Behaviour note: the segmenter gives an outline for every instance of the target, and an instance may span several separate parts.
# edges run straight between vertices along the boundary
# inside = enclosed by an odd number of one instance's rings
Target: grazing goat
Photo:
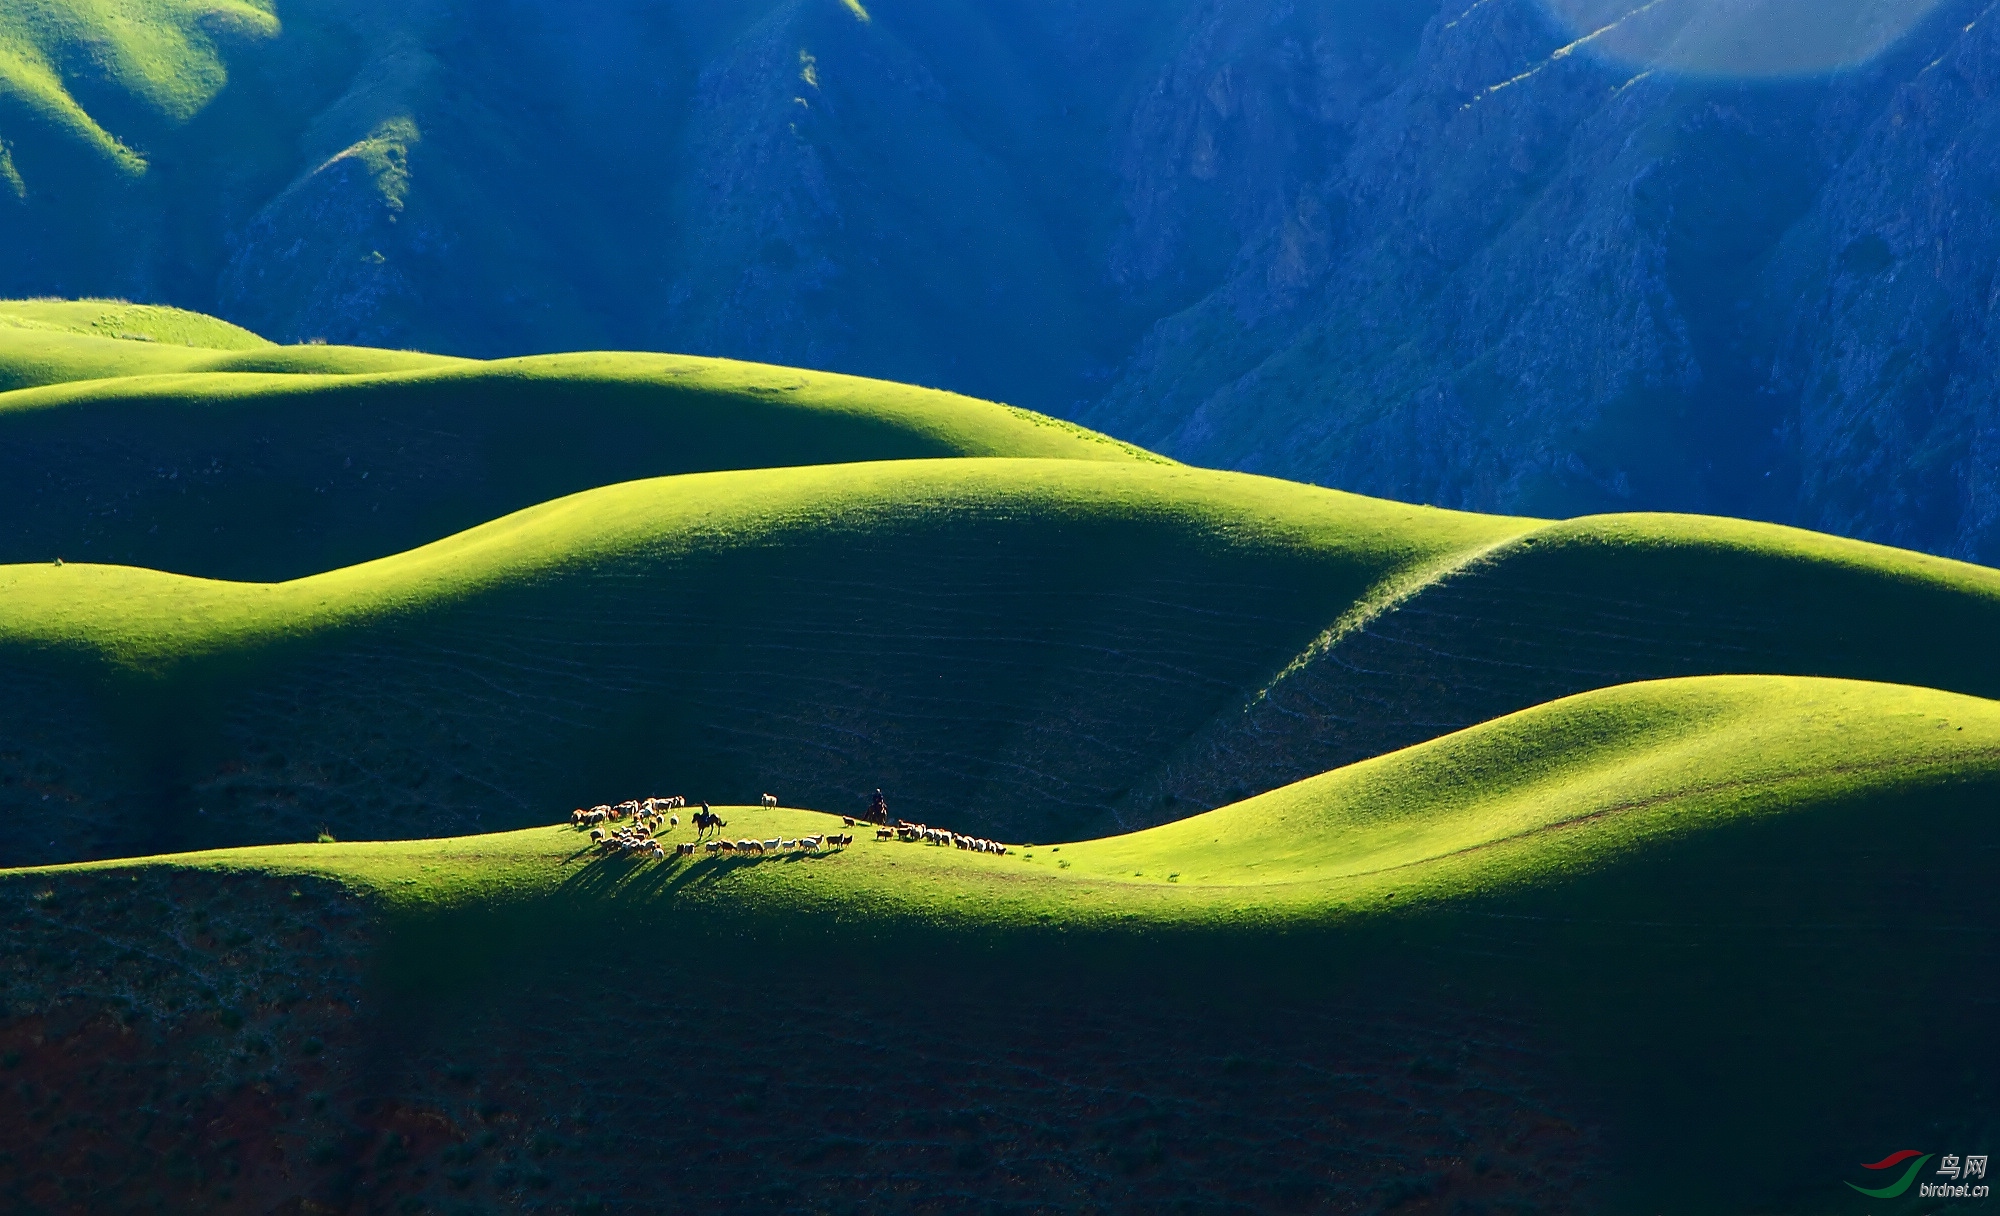
[[[897,834],[895,830],[887,827],[878,827],[876,833],[876,837],[878,841],[894,840]]]
[[[667,819],[669,826],[678,826],[680,822],[677,815],[670,814]]]
[[[765,809],[776,809],[779,804],[779,799],[774,795],[766,793],[762,795],[761,804]]]
[[[855,821],[853,817],[849,816],[843,816],[843,825],[849,827],[855,826]]]
[[[676,845],[677,855],[684,856],[694,856],[696,849],[696,845],[692,842],[681,842]]]
[[[593,828],[590,833],[590,839],[595,843],[601,843],[605,841],[607,837],[606,832],[601,828]]]

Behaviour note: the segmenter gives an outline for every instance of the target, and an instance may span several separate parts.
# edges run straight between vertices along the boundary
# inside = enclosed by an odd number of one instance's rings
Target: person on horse
[[[879,787],[874,792],[866,816],[869,821],[879,825],[886,825],[889,821],[887,803],[882,791]]]

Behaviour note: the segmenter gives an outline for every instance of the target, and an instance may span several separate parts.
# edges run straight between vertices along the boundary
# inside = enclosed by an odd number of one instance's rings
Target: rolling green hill
[[[582,831],[563,825],[482,837],[234,849],[155,859],[147,864],[331,877],[399,907],[419,909],[557,895],[586,867],[610,874],[590,897],[696,905],[704,917],[834,918],[848,930],[895,935],[917,925],[953,929],[1147,931],[1148,926],[1206,926],[1247,933],[1286,923],[1347,925],[1409,908],[1552,888],[1617,866],[1647,864],[1647,853],[1801,816],[1837,813],[1956,787],[2000,788],[2000,702],[1923,688],[1804,677],[1712,676],[1629,684],[1568,697],[1159,827],[1104,838],[1015,846],[1007,856],[874,840],[825,860],[825,872],[744,857],[584,865]],[[794,837],[846,829],[827,812],[726,807],[730,838]],[[1977,851],[2000,847],[2000,824],[1987,817],[1964,846]],[[946,826],[968,817],[965,809],[939,805],[932,819]],[[686,823],[659,835],[667,844],[697,839]],[[675,883],[707,866],[714,881]],[[1943,825],[1908,824],[1910,832],[1941,830]]]
[[[0,665],[20,695],[7,701],[2,855],[23,861],[310,837],[321,822],[343,835],[418,836],[529,824],[628,784],[784,794],[830,806],[882,784],[915,806],[966,806],[981,822],[1040,837],[1104,826],[1107,804],[1184,736],[1278,668],[1335,617],[1406,572],[1529,525],[1368,500],[1256,478],[1131,461],[958,459],[900,461],[692,475],[621,484],[553,501],[391,558],[280,584],[222,583],[132,568],[53,563],[0,567]],[[66,826],[77,809],[130,803],[150,809]]]
[[[564,494],[634,478],[708,470],[920,457],[995,456],[1161,461],[1143,451],[1043,415],[910,386],[725,361],[638,354],[579,354],[481,362],[336,347],[268,347],[221,355],[77,337],[67,341],[120,347],[117,377],[0,394],[0,561],[113,561],[206,576],[264,581],[296,577],[399,552]],[[159,375],[165,355],[205,374]]]
[[[1402,506],[1264,479],[1129,461],[962,459],[769,469],[651,479],[576,494],[389,558],[278,584],[229,584],[122,567],[48,563],[0,568],[0,662],[20,696],[6,720],[4,855],[22,862],[309,838],[322,823],[342,836],[429,836],[526,824],[628,785],[737,798],[765,790],[832,808],[878,785],[897,790],[905,814],[957,807],[972,828],[1038,840],[1169,820],[1298,780],[1313,755],[1372,755],[1456,729],[1485,705],[1496,715],[1575,690],[1694,670],[1858,677],[2000,695],[1995,659],[1955,640],[1985,634],[2000,615],[2000,575],[1975,567],[1771,528],[1674,517],[1613,517],[1550,525]],[[1460,600],[1460,632],[1409,630],[1406,645],[1359,666],[1342,648],[1484,569],[1520,569],[1514,593]],[[1291,682],[1306,679],[1342,713],[1288,713]],[[136,803],[150,810],[62,829],[75,809]],[[1616,632],[1577,610],[1578,602],[1618,617]],[[1481,674],[1462,684],[1446,659]]]
[[[673,1182],[683,1198],[729,1195],[749,1158],[798,1202],[836,1204],[888,1168],[1062,1194],[1105,1167],[1134,1187],[1224,1186],[1233,1202],[1518,1203],[1560,1196],[1579,1211],[1705,1212],[1725,1193],[1753,1212],[1918,1211],[1842,1204],[1852,1145],[1886,1133],[1957,1141],[1981,1136],[1985,1068],[1959,1050],[1993,997],[1995,885],[1971,879],[2000,849],[1990,808],[2000,788],[2000,705],[1932,690],[1813,679],[1722,677],[1630,685],[1565,699],[1159,829],[990,856],[866,838],[833,856],[648,862],[602,857],[567,826],[448,841],[288,846],[0,875],[14,960],[80,950],[79,983],[142,1034],[168,1036],[210,1123],[154,1118],[155,1133],[245,1189],[281,1185],[252,1149],[200,1130],[281,1111],[281,1144],[310,1180],[352,1174],[393,1193],[502,1195],[551,1187],[633,1202],[661,1168],[628,1125],[650,1108],[713,1110],[677,1138]],[[112,1112],[147,1075],[67,1063],[66,1049],[36,1043],[15,1064]],[[791,835],[838,824],[827,815],[727,807],[731,835]],[[645,1096],[591,1082],[636,1050],[653,1052]],[[353,1005],[300,1000],[301,976],[365,991]],[[101,1125],[61,1123],[48,1159],[89,1149]],[[1073,1103],[1064,1084],[1128,1094],[1135,1104]],[[9,981],[30,997],[54,981],[17,962]],[[232,1100],[236,1077],[261,1077],[266,1099]],[[821,1060],[819,1067],[746,1067],[751,1058]],[[63,1042],[103,1042],[110,1026],[74,1028]],[[477,1160],[532,1162],[509,1170],[453,1171]],[[398,1115],[343,1104],[363,1091]]]
[[[222,351],[266,350],[275,344],[243,328],[203,314],[165,306],[96,299],[35,299],[31,300],[0,300],[0,340],[11,345],[33,336],[76,335]]]
[[[1781,527],[1696,515],[1611,515],[1552,523],[1490,548],[1477,549],[1341,619],[1232,713],[1220,715],[1120,806],[1121,819],[1134,826],[1174,817],[1184,802],[1210,806],[1576,692],[1638,680],[1716,673],[1830,675],[1941,687],[2000,697],[2000,662],[1980,642],[2000,609],[2000,578],[1987,568]]]

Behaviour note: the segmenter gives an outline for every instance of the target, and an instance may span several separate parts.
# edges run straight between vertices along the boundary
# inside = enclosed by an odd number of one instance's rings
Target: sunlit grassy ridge
[[[267,847],[154,859],[136,864],[322,875],[353,884],[398,906],[416,908],[587,891],[594,898],[655,900],[667,912],[691,903],[712,916],[725,907],[892,922],[1080,927],[1344,919],[1561,883],[1617,865],[1647,865],[1647,850],[1772,820],[1848,808],[1867,824],[1872,802],[1897,804],[1927,790],[2000,782],[2000,703],[1930,690],[1859,682],[1780,677],[1708,677],[1627,685],[1564,699],[1162,827],[1105,839],[1019,846],[1005,857],[875,840],[864,824],[853,849],[821,859],[604,861],[568,826],[462,839]],[[789,837],[842,828],[824,813],[725,807],[731,837]],[[1890,835],[1942,831],[1944,825],[1884,817],[1870,827]],[[1988,850],[1999,827],[1990,819],[1965,849]],[[670,843],[695,837],[686,824],[662,837]]]
[[[189,315],[160,308],[168,324],[147,324],[154,318],[111,312],[96,315],[107,323],[103,329],[55,329],[0,313],[0,393],[80,381],[194,372],[240,372],[344,374],[373,373],[447,366],[467,362],[447,357],[362,347],[309,345],[279,346],[259,340],[224,346],[229,334],[185,333],[174,322]],[[142,329],[126,330],[122,322],[139,321]]]
[[[53,334],[39,346],[90,344],[86,355],[114,360],[92,372],[118,376],[0,394],[0,560],[109,560],[210,576],[262,580],[296,577],[410,549],[525,507],[594,486],[669,473],[904,458],[986,456],[1165,462],[1149,453],[1041,414],[906,385],[722,360],[643,354],[574,354],[479,362],[349,348],[270,347],[221,355]],[[150,376],[176,359],[197,372]]]
[[[134,304],[123,300],[79,299],[0,300],[0,367],[5,367],[40,342],[55,342],[58,335],[141,342],[214,351],[245,351],[271,348],[274,344],[248,330],[208,315],[162,305]],[[147,351],[126,346],[101,349],[131,352],[135,359],[143,359]],[[14,388],[12,368],[0,373],[0,384]],[[157,354],[171,359],[172,355],[163,350]]]
[[[266,38],[278,33],[278,19],[269,0],[16,0],[0,9],[0,98],[133,173],[144,172],[146,160],[88,112],[71,91],[78,77],[108,83],[166,121],[186,122],[220,91],[227,78],[218,38]],[[14,190],[23,189],[19,177],[9,172]]]

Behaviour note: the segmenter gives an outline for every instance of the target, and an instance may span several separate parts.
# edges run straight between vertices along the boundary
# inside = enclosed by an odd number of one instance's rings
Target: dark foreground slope
[[[1820,680],[1710,679],[1622,687],[1550,705],[1159,830],[994,857],[863,839],[839,855],[637,863],[598,855],[568,828],[409,844],[298,846],[2,875],[8,992],[0,1114],[47,1132],[36,1153],[0,1157],[0,1172],[24,1206],[379,1212],[501,1205],[547,1210],[1582,1212],[1918,1212],[1853,1196],[1843,1182],[1894,1148],[1986,1146],[1998,1074],[1974,1042],[1995,999],[2000,706],[1934,691]],[[741,830],[790,834],[833,821],[814,812],[727,809]]]
[[[945,456],[1051,457],[1114,461],[1162,459],[1078,427],[1023,410],[905,385],[725,361],[639,354],[576,354],[481,363],[347,348],[270,346],[228,355],[58,334],[59,341],[128,348],[105,367],[16,363],[49,373],[97,370],[109,377],[0,394],[0,561],[84,560],[139,565],[210,577],[265,581],[293,578],[396,553],[567,493],[637,478],[709,470]]]

